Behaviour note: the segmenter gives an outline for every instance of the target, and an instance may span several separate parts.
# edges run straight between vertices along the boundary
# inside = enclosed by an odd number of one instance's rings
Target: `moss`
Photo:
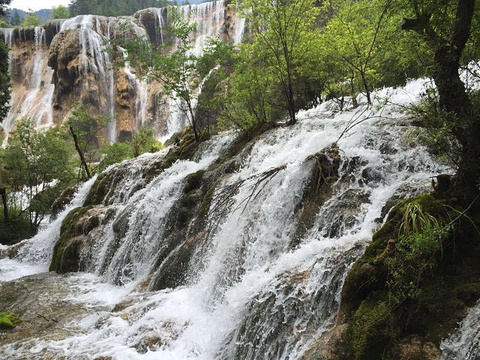
[[[198,212],[199,218],[205,219],[207,216],[209,212],[213,197],[216,187],[217,184],[212,185],[203,197],[202,202],[201,204]]]
[[[70,266],[66,266],[65,261],[66,255],[70,255],[71,258],[72,253],[77,247],[76,245],[69,249],[72,244],[72,240],[82,232],[77,228],[78,222],[93,206],[88,206],[86,207],[80,207],[71,211],[64,220],[61,227],[60,237],[56,244],[55,244],[51,263],[48,271],[65,272],[75,270]]]
[[[111,181],[109,173],[104,172],[99,175],[89,192],[84,203],[85,206],[93,205],[97,205],[101,204],[111,187]]]
[[[399,357],[395,352],[402,347],[396,345],[412,336],[417,336],[424,342],[431,342],[437,347],[441,340],[454,330],[465,314],[468,307],[474,305],[480,296],[480,265],[477,260],[480,253],[480,239],[474,225],[477,213],[469,214],[469,218],[460,216],[462,209],[454,209],[455,201],[440,200],[428,194],[404,200],[392,209],[385,224],[373,237],[363,256],[356,262],[348,273],[342,293],[342,313],[348,324],[348,338],[346,342],[350,356],[356,359],[367,359],[380,358],[391,359]],[[442,235],[441,246],[428,249],[414,247],[405,249],[399,248],[399,233],[405,221],[404,215],[413,205],[419,205],[423,213],[430,215],[438,222],[439,226],[452,225],[455,230]],[[414,288],[402,288],[401,282],[407,279],[415,279]],[[385,314],[387,320],[375,321],[379,314]],[[429,264],[428,268],[417,269],[423,264]],[[411,241],[415,241],[418,234],[414,232]],[[385,309],[390,309],[387,317]]]
[[[32,229],[29,220],[27,216],[21,216],[17,217],[10,213],[10,218],[8,222],[4,220],[3,216],[3,212],[0,208],[0,244],[7,245],[12,245],[19,242],[32,236],[36,233],[35,229]]]
[[[196,189],[199,189],[202,183],[202,180],[204,175],[206,171],[204,170],[200,170],[187,176],[184,188],[184,193],[188,193]]]
[[[14,328],[20,323],[20,319],[14,315],[9,313],[4,312],[0,312],[0,330],[9,330]]]
[[[354,315],[347,335],[350,339],[351,349],[353,359],[362,360],[381,359],[385,347],[389,342],[392,336],[391,329],[392,315],[391,310],[386,302],[379,300],[368,299],[363,301]],[[378,296],[381,298],[384,296]]]

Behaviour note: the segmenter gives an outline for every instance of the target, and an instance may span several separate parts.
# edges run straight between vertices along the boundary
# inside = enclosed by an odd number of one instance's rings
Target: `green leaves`
[[[23,119],[16,122],[16,128],[11,134],[7,147],[0,151],[0,178],[2,182],[1,187],[7,188],[9,197],[10,207],[17,210],[21,216],[25,211],[28,215],[31,228],[36,229],[44,217],[49,211],[52,203],[61,192],[75,180],[74,165],[72,161],[73,155],[73,149],[71,145],[58,129],[52,129],[45,132],[37,132],[32,121]]]

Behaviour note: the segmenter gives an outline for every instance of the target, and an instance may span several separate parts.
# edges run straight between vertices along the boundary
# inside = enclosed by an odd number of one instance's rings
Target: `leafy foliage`
[[[60,134],[60,130],[54,129],[42,133],[35,130],[34,125],[31,121],[25,119],[17,121],[16,128],[11,134],[7,147],[0,151],[1,166],[0,173],[2,184],[8,191],[10,208],[18,211],[18,215],[27,214],[31,229],[36,229],[48,213],[53,202],[58,194],[75,180],[75,175],[72,162],[73,150],[67,140]]]
[[[275,78],[281,89],[281,93],[286,105],[290,123],[296,123],[295,113],[298,109],[295,104],[294,82],[298,71],[298,64],[302,58],[302,44],[314,36],[313,27],[316,17],[319,13],[319,8],[315,6],[315,0],[274,1],[246,0],[242,5],[244,14],[249,18],[251,24],[253,41],[252,45],[254,53],[263,59],[263,65],[268,68],[267,72],[276,74]]]
[[[102,142],[105,137],[101,136],[111,119],[105,116],[100,116],[94,117],[90,115],[87,106],[82,103],[76,103],[70,114],[69,118],[65,125],[68,129],[74,141],[76,150],[80,160],[79,173],[83,179],[89,178],[93,170],[91,167],[93,163],[99,160],[100,155],[98,150],[102,144]]]
[[[25,15],[25,17],[20,26],[24,27],[31,26],[40,26],[42,23],[42,19],[38,16],[31,10]]]
[[[438,257],[442,252],[445,245],[445,241],[449,238],[453,229],[452,224],[446,220],[440,220],[435,217],[424,210],[420,202],[413,200],[405,205],[394,254],[386,260],[390,275],[390,278],[388,282],[390,302],[395,305],[399,304],[408,298],[413,298],[417,297],[421,282],[427,271],[431,270],[436,266]]]
[[[66,19],[70,18],[70,12],[68,8],[62,5],[60,5],[52,7],[51,11],[51,15],[50,18],[53,19]]]

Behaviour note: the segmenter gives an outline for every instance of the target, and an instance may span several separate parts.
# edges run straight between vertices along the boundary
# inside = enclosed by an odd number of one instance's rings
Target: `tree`
[[[72,16],[82,15],[93,14],[97,14],[97,1],[95,0],[72,0],[69,6],[69,9]]]
[[[357,79],[365,92],[368,104],[372,104],[371,96],[372,84],[376,76],[382,76],[375,72],[375,67],[372,63],[375,61],[375,57],[383,31],[391,1],[387,0],[383,5],[375,1],[367,0],[359,0],[355,1],[341,2],[336,3],[335,14],[326,27],[321,37],[327,46],[327,51],[340,66],[348,68],[348,79],[346,79],[350,85],[352,98],[354,98]]]
[[[195,24],[190,24],[182,19],[180,15],[176,13],[176,8],[169,8],[171,25],[168,30],[176,42],[163,44],[161,48],[156,48],[146,39],[134,40],[121,43],[122,49],[126,49],[128,60],[137,67],[143,69],[143,73],[148,77],[156,80],[161,83],[165,93],[178,100],[179,109],[186,117],[194,133],[195,139],[198,143],[200,139],[200,128],[195,114],[194,103],[196,101],[201,83],[201,76],[199,66],[200,57],[194,54],[192,45],[191,34],[195,29]],[[125,60],[123,54],[118,57],[123,63]]]
[[[154,138],[154,134],[152,129],[144,126],[141,126],[138,130],[133,136],[130,143],[133,151],[133,156],[136,157],[140,156],[142,154],[149,152],[155,152],[161,150],[163,147],[161,143]]]
[[[50,209],[51,205],[55,199],[74,179],[74,173],[71,161],[73,153],[71,146],[59,132],[61,130],[55,129],[40,133],[35,130],[34,123],[24,118],[16,122],[16,128],[12,132],[7,146],[0,154],[0,172],[3,184],[10,195],[10,202],[17,211],[18,217],[27,212],[31,229],[36,230]]]
[[[19,26],[22,22],[22,19],[18,11],[16,9],[13,13],[12,19],[11,21],[11,25],[15,26]]]
[[[30,9],[28,13],[26,14],[24,19],[21,25],[22,27],[33,26],[37,26],[41,25],[42,21],[41,18],[34,13],[33,10]]]
[[[439,96],[439,105],[442,110],[454,118],[453,133],[462,145],[462,156],[456,178],[457,184],[461,189],[461,198],[468,203],[478,195],[477,183],[480,178],[480,167],[478,163],[480,156],[480,117],[473,113],[473,107],[465,87],[459,75],[459,69],[463,52],[471,35],[473,17],[475,13],[475,0],[457,0],[443,6],[439,6],[436,1],[418,0],[413,0],[405,10],[412,14],[413,18],[405,18],[402,25],[402,29],[416,32],[433,52],[433,69],[432,74]]]
[[[51,12],[51,14],[50,18],[53,19],[66,19],[70,18],[70,13],[67,7],[66,7],[62,5],[60,5],[52,7]]]
[[[307,38],[314,36],[313,28],[319,9],[315,6],[316,0],[281,0],[275,1],[253,0],[245,0],[243,4],[243,12],[251,22],[254,41],[257,47],[256,51],[264,51],[269,65],[275,69],[276,76],[279,78],[285,100],[291,125],[296,122],[295,114],[297,110],[295,103],[294,82],[296,74],[298,58],[302,55],[299,51],[300,44]]]
[[[127,159],[140,156],[141,155],[148,152],[155,152],[163,149],[163,145],[153,137],[154,134],[152,129],[147,127],[141,126],[130,141],[122,142],[117,142],[101,147],[102,156],[99,168],[103,170],[109,166]]]
[[[87,180],[92,177],[93,170],[90,166],[94,161],[98,161],[99,156],[98,151],[100,145],[100,132],[104,130],[110,120],[109,118],[104,116],[94,117],[89,114],[87,106],[81,103],[76,103],[72,109],[68,120],[65,125],[69,132],[74,143],[75,149],[78,155],[80,162],[80,179]]]
[[[234,70],[227,80],[227,94],[226,98],[223,102],[223,108],[220,117],[220,126],[227,128],[235,128],[247,131],[259,124],[264,124],[273,122],[275,117],[272,104],[276,95],[272,86],[275,82],[275,75],[270,67],[266,67],[263,60],[263,56],[254,50],[254,46],[250,44],[242,44],[239,51],[235,55],[235,60]]]

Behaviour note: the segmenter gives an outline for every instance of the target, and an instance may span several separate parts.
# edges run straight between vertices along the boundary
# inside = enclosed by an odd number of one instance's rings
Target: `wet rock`
[[[55,200],[52,206],[52,218],[56,218],[56,217],[60,212],[64,210],[67,205],[72,201],[76,192],[78,188],[78,184],[77,186],[76,184],[71,186],[64,190],[60,196]]]
[[[85,315],[87,311],[91,314],[104,312],[108,308],[96,305],[86,308],[78,302],[66,300],[67,297],[73,298],[78,295],[74,292],[79,281],[52,273],[46,273],[25,277],[11,282],[0,284],[0,302],[3,310],[14,314],[22,320],[15,328],[7,333],[0,331],[0,345],[4,358],[33,359],[38,360],[53,359],[57,360],[65,358],[63,350],[44,347],[38,348],[38,352],[32,353],[28,345],[32,340],[36,343],[61,340],[71,335],[72,327],[76,327],[80,331],[76,326]],[[6,345],[14,346],[15,356],[11,354],[7,358]]]
[[[107,209],[103,207],[81,207],[71,211],[62,224],[59,241],[55,244],[52,260],[50,266],[50,271],[55,271],[59,273],[76,272],[84,269],[86,265],[82,264],[80,255],[83,249],[88,246],[88,235],[102,223],[104,216],[107,212]]]
[[[441,351],[432,343],[424,340],[422,337],[413,335],[407,339],[403,340],[399,345],[398,354],[398,360],[436,360],[440,359]]]

